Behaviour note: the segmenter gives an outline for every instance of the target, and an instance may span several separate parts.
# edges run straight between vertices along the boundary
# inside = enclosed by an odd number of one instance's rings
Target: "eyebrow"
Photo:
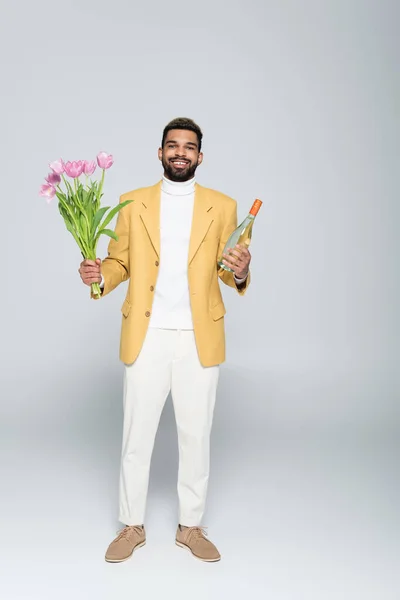
[[[186,142],[186,145],[190,145],[195,147],[197,148],[198,146],[199,145],[193,142]],[[168,144],[173,143],[177,143],[177,141],[175,140],[169,140],[165,143]]]

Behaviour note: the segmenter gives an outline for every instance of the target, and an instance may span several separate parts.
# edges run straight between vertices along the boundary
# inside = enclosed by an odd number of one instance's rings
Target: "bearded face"
[[[199,149],[198,139],[196,133],[188,130],[170,130],[167,134],[163,148],[159,148],[159,159],[161,160],[164,170],[164,175],[172,181],[181,182],[186,181],[194,177],[197,168],[202,162],[203,156]]]

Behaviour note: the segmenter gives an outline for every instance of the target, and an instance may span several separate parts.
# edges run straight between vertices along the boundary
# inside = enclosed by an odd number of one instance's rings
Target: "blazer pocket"
[[[126,317],[128,317],[131,308],[131,304],[130,303],[126,298],[121,308],[121,310],[122,314]]]
[[[212,308],[210,309],[211,315],[214,321],[216,321],[223,317],[226,313],[226,310],[223,302],[220,302]]]

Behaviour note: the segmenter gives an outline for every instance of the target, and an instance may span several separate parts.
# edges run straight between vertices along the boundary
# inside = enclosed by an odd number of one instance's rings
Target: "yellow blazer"
[[[110,239],[107,257],[103,260],[101,268],[104,279],[103,298],[121,283],[129,279],[127,293],[121,309],[122,317],[120,344],[120,360],[127,364],[134,362],[140,352],[148,327],[160,261],[160,236],[159,232],[161,185],[161,180],[155,185],[122,194],[119,201],[134,200],[118,212],[115,232],[118,236],[118,241]],[[217,261],[231,232],[237,227],[237,202],[220,192],[203,187],[196,183],[193,217],[188,258],[188,275],[190,298],[196,343],[201,364],[206,367],[222,363],[225,359],[225,340],[224,317],[226,312],[219,285],[219,278],[227,285],[237,290],[240,295],[244,294],[250,282],[250,272],[243,288],[238,289],[232,273],[218,267]]]

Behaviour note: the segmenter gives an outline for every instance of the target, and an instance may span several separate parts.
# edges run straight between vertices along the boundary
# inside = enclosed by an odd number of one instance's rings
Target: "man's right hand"
[[[89,286],[93,283],[100,283],[102,279],[101,272],[101,259],[97,258],[96,261],[86,259],[81,262],[80,267],[78,271],[84,284]]]

